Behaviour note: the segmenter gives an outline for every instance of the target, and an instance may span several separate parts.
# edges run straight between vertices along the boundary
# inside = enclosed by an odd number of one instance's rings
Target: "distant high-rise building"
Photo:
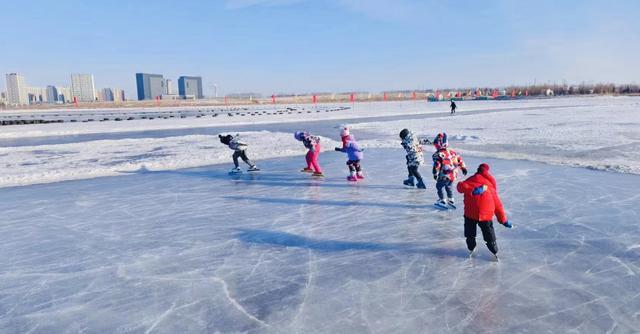
[[[115,100],[114,97],[114,93],[112,89],[110,88],[103,88],[101,92],[101,100],[107,102],[112,102]]]
[[[50,103],[56,103],[58,100],[58,92],[56,87],[54,86],[48,85],[46,89],[47,91],[47,101]]]
[[[64,103],[69,101],[70,99],[70,92],[68,87],[54,86],[47,86],[47,101],[50,103]]]
[[[165,94],[166,91],[165,86],[165,82],[163,76],[158,74],[136,73],[136,82],[137,88],[138,100],[152,100]]]
[[[114,101],[117,102],[121,102],[125,101],[125,95],[124,90],[117,88],[116,87],[113,91],[114,97]]]
[[[179,95],[183,97],[193,96],[197,99],[201,99],[204,98],[203,94],[202,79],[201,77],[187,76],[181,76],[178,80]]]
[[[71,91],[69,87],[60,87],[56,86],[58,93],[59,101],[63,103],[73,102],[72,101],[73,97],[72,99]]]
[[[93,75],[89,74],[71,74],[71,92],[73,96],[71,98],[72,100],[74,96],[78,101],[83,102],[94,102],[96,99],[96,95],[94,79]]]
[[[168,95],[171,95],[175,94],[173,82],[171,79],[166,79],[166,92],[164,92]]]
[[[36,87],[26,87],[28,99],[29,103],[43,103],[48,101],[47,96],[47,90],[46,88]]]
[[[24,76],[16,73],[12,73],[10,74],[6,74],[7,98],[8,105],[25,105],[29,103],[28,95],[27,90],[25,84]]]

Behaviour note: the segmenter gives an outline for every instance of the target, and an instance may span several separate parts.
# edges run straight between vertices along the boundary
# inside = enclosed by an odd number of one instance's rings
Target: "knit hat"
[[[342,126],[340,132],[341,137],[349,136],[350,135],[350,131],[348,126],[344,125],[346,126]]]
[[[480,164],[477,170],[478,173],[488,173],[490,169],[489,165],[485,163],[481,163],[483,164]]]
[[[434,145],[436,149],[447,148],[448,146],[447,134],[443,132],[444,133],[439,133],[435,138],[433,142]]]
[[[304,132],[300,131],[296,131],[294,134],[294,138],[297,140],[302,141],[304,136]]]

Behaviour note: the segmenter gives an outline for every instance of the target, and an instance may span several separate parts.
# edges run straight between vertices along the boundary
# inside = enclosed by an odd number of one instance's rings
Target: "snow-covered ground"
[[[432,183],[423,191],[402,188],[401,181],[405,176],[402,151],[375,148],[366,152],[364,164],[368,180],[356,185],[345,182],[344,155],[334,152],[320,156],[329,177],[318,181],[295,171],[304,164],[302,156],[262,161],[263,173],[229,178],[225,166],[166,171],[142,171],[121,176],[5,189],[0,190],[2,219],[0,229],[0,332],[6,333],[420,333],[632,333],[640,329],[640,236],[639,176],[518,161],[484,159],[492,165],[514,230],[495,225],[502,262],[492,263],[481,240],[479,256],[469,260],[464,242],[462,211],[442,212],[431,207],[435,194]],[[481,160],[467,157],[469,165],[476,166]]]
[[[212,119],[163,120],[28,126],[0,127],[0,203],[0,333],[213,333],[217,332],[286,333],[632,333],[640,331],[640,156],[640,98],[611,98],[603,97],[460,104],[458,115],[449,117],[446,103],[426,112],[407,103],[356,104],[355,113],[325,113],[330,120],[320,120],[320,113],[270,116],[229,120],[227,124],[214,124]],[[479,238],[480,255],[469,260],[463,237],[462,210],[443,212],[431,207],[436,195],[431,181],[426,191],[402,187],[406,171],[397,134],[404,126],[429,137],[445,130],[472,170],[482,161],[490,162],[514,230],[496,225],[501,262],[493,263]],[[337,125],[348,121],[365,152],[363,163],[367,179],[360,184],[347,184],[344,154],[332,151],[337,139]],[[264,169],[261,173],[229,177],[231,151],[218,142],[217,132],[239,132],[249,144],[249,155]],[[298,172],[304,164],[304,148],[290,134],[301,127],[323,135],[322,163],[328,178],[318,181]]]
[[[612,97],[514,101],[500,102],[461,102],[458,114],[454,118],[441,110],[448,105],[440,103],[418,106],[413,102],[356,104],[356,109],[332,113],[321,113],[208,119],[164,120],[99,123],[75,123],[3,127],[0,136],[11,137],[11,143],[0,148],[0,187],[14,186],[115,175],[144,167],[159,170],[204,166],[229,161],[230,151],[218,142],[217,132],[230,128],[238,130],[249,144],[249,156],[256,160],[304,153],[302,145],[294,140],[291,134],[301,126],[297,123],[304,121],[306,128],[314,131],[319,124],[332,123],[331,131],[323,130],[325,149],[331,150],[337,139],[337,130],[332,130],[347,118],[364,147],[399,148],[398,133],[404,126],[424,135],[434,136],[442,130],[448,133],[455,148],[468,155],[512,159],[519,159],[613,171],[640,174],[640,98]],[[186,127],[180,135],[165,137],[143,137],[151,129],[172,129]],[[81,133],[122,133],[121,137],[116,136],[105,140],[76,140]],[[358,118],[364,119],[383,115],[399,117],[398,121],[357,122]],[[19,140],[32,140],[34,136],[45,136],[44,142],[31,146],[19,146]],[[241,132],[243,126],[272,128],[269,132],[261,131]],[[46,144],[64,135],[68,142],[61,144]],[[190,134],[189,129],[195,130],[199,127],[208,127],[204,133]],[[330,119],[313,122],[324,117]]]
[[[93,133],[111,133],[156,130],[183,129],[228,125],[287,123],[314,120],[318,120],[373,117],[378,116],[390,116],[413,115],[428,113],[436,113],[448,110],[448,102],[433,103],[422,101],[407,101],[405,102],[381,102],[346,104],[319,104],[316,108],[312,105],[272,106],[243,106],[229,107],[232,117],[222,115],[217,117],[200,118],[139,120],[120,122],[66,123],[58,124],[9,126],[0,128],[0,138],[18,138],[61,135],[75,135]],[[572,105],[607,105],[611,103],[611,98],[592,97],[592,98],[539,99],[508,101],[470,101],[460,102],[460,111],[474,111],[479,110],[521,108],[549,108]],[[103,113],[113,118],[114,110],[92,110],[92,118],[100,119]],[[310,111],[330,109],[336,107],[350,107],[346,110],[326,113],[306,112]],[[133,110],[121,110],[121,117],[125,117],[129,114],[143,112],[152,114],[152,110]],[[296,108],[295,112],[279,114],[272,114],[287,107]],[[158,111],[164,110],[177,113],[179,109],[171,108],[165,108]],[[257,116],[249,116],[248,112],[266,112]],[[72,115],[74,111],[67,111],[66,115]],[[34,110],[33,114],[42,113]],[[23,112],[22,116],[28,115]],[[240,116],[235,114],[245,114]]]

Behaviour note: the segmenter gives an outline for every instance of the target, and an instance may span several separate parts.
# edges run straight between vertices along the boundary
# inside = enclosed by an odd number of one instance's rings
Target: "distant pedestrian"
[[[455,113],[457,106],[452,98],[450,106],[451,111],[451,115],[455,114]]]

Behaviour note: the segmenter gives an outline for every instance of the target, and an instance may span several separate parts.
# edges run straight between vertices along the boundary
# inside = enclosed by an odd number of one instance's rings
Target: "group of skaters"
[[[449,147],[449,143],[446,132],[437,134],[433,140],[415,134],[407,129],[402,129],[399,135],[402,146],[406,152],[406,162],[408,178],[402,182],[405,186],[426,189],[426,184],[419,170],[425,163],[423,145],[434,145],[435,151],[432,155],[432,173],[438,198],[434,205],[442,210],[456,209],[453,193],[453,187],[460,172],[466,177],[468,171],[462,157]],[[495,215],[499,223],[508,228],[513,228],[508,220],[498,194],[496,181],[490,172],[489,164],[481,163],[477,169],[476,173],[465,180],[457,183],[456,190],[464,195],[464,233],[470,256],[475,256],[477,227],[480,227],[486,245],[497,261],[498,248],[492,220]],[[364,179],[361,163],[363,152],[347,126],[340,127],[341,147],[335,147],[335,151],[346,153],[349,173],[347,180],[352,183]],[[305,131],[295,131],[294,138],[302,143],[307,150],[306,157],[306,166],[300,172],[309,173],[314,177],[325,177],[318,161],[321,150],[320,137]],[[238,135],[219,135],[220,141],[234,151],[233,156],[234,167],[229,174],[241,173],[238,158],[242,159],[249,167],[248,172],[259,171],[258,167],[248,158],[246,152],[247,144],[241,141]]]

